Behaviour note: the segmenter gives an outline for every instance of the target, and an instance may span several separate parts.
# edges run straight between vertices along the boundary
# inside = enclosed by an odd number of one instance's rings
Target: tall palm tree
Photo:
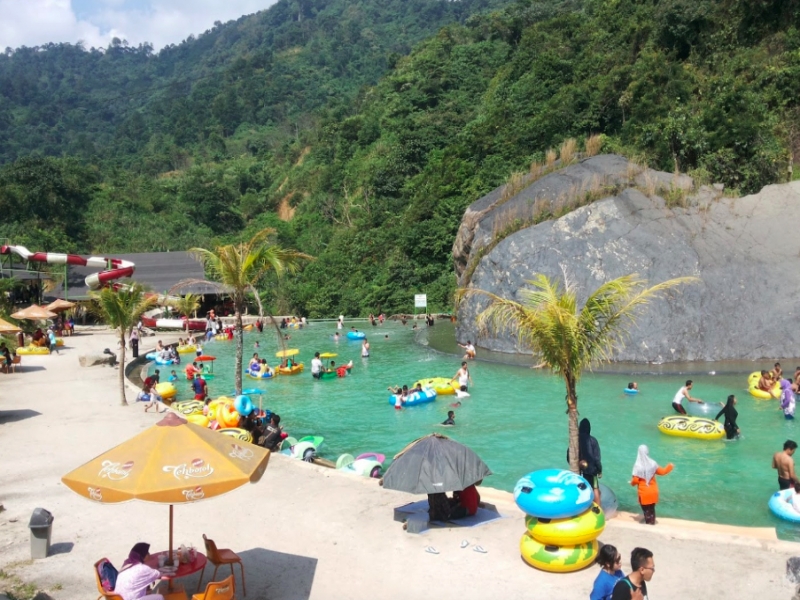
[[[199,295],[189,293],[176,300],[170,302],[177,312],[186,318],[186,333],[189,334],[189,320],[192,316],[199,308],[201,303],[201,299]]]
[[[94,303],[93,310],[108,326],[116,329],[119,333],[120,349],[119,383],[121,403],[123,406],[127,405],[124,380],[126,355],[125,338],[127,332],[137,325],[141,315],[156,304],[157,296],[147,296],[141,284],[134,283],[117,290],[107,287],[89,293]]]
[[[207,276],[219,285],[219,288],[230,296],[234,306],[235,315],[236,345],[235,383],[236,393],[240,395],[242,388],[243,332],[242,315],[246,307],[246,294],[256,292],[256,287],[266,273],[272,271],[279,277],[288,272],[292,273],[296,272],[302,261],[313,260],[311,256],[294,250],[284,249],[271,242],[268,238],[276,232],[273,228],[267,228],[255,234],[248,242],[218,246],[213,251],[202,248],[192,248],[189,252],[196,256],[203,264]],[[200,283],[193,281],[188,281],[183,284]]]
[[[623,345],[627,338],[627,326],[634,324],[636,315],[653,299],[669,289],[699,280],[693,277],[675,278],[650,287],[636,274],[627,275],[604,283],[589,296],[582,308],[578,307],[576,287],[567,281],[564,285],[540,273],[529,283],[533,288],[520,290],[521,302],[509,300],[479,289],[463,289],[458,292],[458,299],[475,294],[490,298],[491,304],[477,316],[479,330],[509,330],[515,332],[520,343],[531,348],[545,366],[563,378],[565,384],[569,431],[570,469],[578,472],[579,450],[577,385],[584,369],[596,364],[610,361],[615,351]]]

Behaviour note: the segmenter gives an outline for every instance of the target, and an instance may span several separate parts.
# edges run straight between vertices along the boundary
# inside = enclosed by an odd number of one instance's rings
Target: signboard
[[[415,308],[427,308],[427,294],[415,294],[414,299],[415,304]]]

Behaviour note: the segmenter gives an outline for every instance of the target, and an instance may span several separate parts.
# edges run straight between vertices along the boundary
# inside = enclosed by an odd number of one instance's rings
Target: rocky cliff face
[[[686,197],[675,190],[692,184],[688,178],[632,168],[621,156],[597,156],[546,176],[502,204],[498,190],[473,204],[467,211],[454,250],[463,284],[513,299],[535,272],[561,278],[566,274],[582,291],[582,299],[604,281],[630,273],[638,273],[652,284],[678,276],[697,276],[701,281],[653,302],[635,323],[626,347],[615,356],[620,361],[654,362],[795,357],[800,354],[792,329],[795,313],[800,314],[800,236],[795,232],[800,213],[800,182],[770,186],[753,196],[727,199],[719,189],[703,187]],[[496,242],[497,221],[508,220],[508,211],[528,210],[539,202],[569,201],[569,190],[596,190],[598,181],[612,194],[560,217],[521,229]],[[474,321],[488,301],[478,296],[465,300],[458,309],[458,340],[478,339],[481,347],[508,352],[524,352],[513,335],[478,335]],[[661,196],[670,198],[670,208]],[[603,194],[593,191],[592,199]]]

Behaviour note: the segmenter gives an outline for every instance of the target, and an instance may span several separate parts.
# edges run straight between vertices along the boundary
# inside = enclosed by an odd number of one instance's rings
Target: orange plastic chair
[[[102,599],[109,600],[123,600],[122,596],[118,594],[111,592],[107,592],[103,587],[100,578],[98,567],[102,561],[107,560],[106,558],[102,558],[95,563],[93,568],[95,576],[97,586],[100,596],[98,596],[98,600]]]
[[[243,590],[243,594],[246,596],[245,576],[242,562],[240,557],[230,549],[218,549],[214,541],[209,539],[203,533],[203,537],[208,561],[215,565],[215,569],[211,579],[215,578],[217,570],[222,565],[230,565],[232,578],[234,574],[233,564],[237,563],[240,565]],[[198,591],[200,588],[205,568],[204,566],[198,582]]]
[[[235,600],[235,583],[234,576],[232,575],[220,582],[209,582],[206,587],[205,591],[201,594],[194,594],[191,600]]]

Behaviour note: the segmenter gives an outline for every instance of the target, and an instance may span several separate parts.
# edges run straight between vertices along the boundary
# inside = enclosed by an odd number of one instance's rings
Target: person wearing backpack
[[[646,583],[652,579],[655,571],[653,556],[652,552],[644,548],[637,547],[632,550],[631,557],[631,573],[626,577],[617,581],[613,589],[611,600],[648,600],[648,595]]]
[[[117,577],[114,593],[122,596],[123,600],[164,600],[163,595],[156,593],[149,593],[153,584],[159,581],[162,576],[159,571],[144,564],[149,552],[150,545],[146,543],[137,543],[131,550]]]

